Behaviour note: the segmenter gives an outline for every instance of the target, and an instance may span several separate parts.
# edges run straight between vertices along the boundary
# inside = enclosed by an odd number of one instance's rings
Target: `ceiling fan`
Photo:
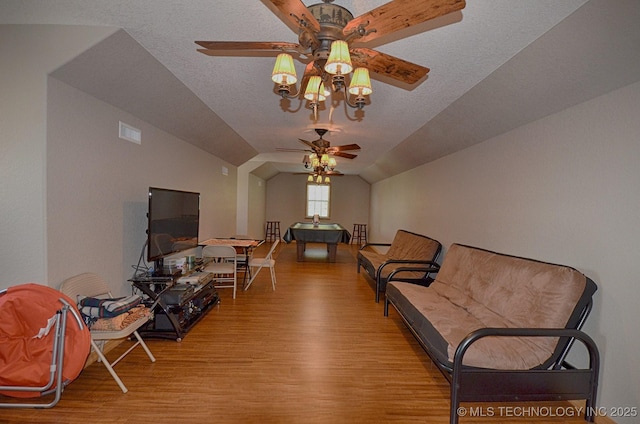
[[[297,139],[302,143],[306,145],[309,149],[298,149],[276,148],[276,150],[281,151],[295,152],[297,151],[313,153],[318,158],[322,158],[323,155],[327,155],[343,157],[349,159],[353,159],[358,156],[346,151],[357,151],[361,149],[358,144],[351,144],[339,146],[331,146],[330,141],[323,139],[323,137],[329,130],[322,128],[315,128],[315,132],[319,135],[319,139],[313,141],[309,141],[302,139]],[[307,158],[308,154],[304,156]]]
[[[386,35],[462,9],[466,6],[465,0],[393,0],[355,18],[346,8],[332,4],[333,0],[325,0],[321,3],[305,6],[301,0],[266,0],[274,5],[292,25],[298,28],[298,43],[282,42],[202,41],[195,41],[201,48],[199,52],[213,56],[236,53],[240,51],[246,52],[248,56],[261,51],[286,52],[290,60],[292,54],[306,66],[299,90],[293,97],[301,96],[313,102],[323,95],[327,96],[329,92],[323,93],[324,87],[318,83],[314,88],[316,96],[312,99],[302,87],[309,89],[311,77],[319,76],[320,80],[333,85],[335,92],[345,88],[345,100],[349,101],[345,85],[345,76],[352,71],[341,72],[338,66],[337,74],[326,69],[325,65],[332,60],[334,40],[347,47],[353,67],[356,71],[351,79],[353,83],[356,79],[358,67],[366,70],[368,83],[368,71],[379,74],[410,86],[415,84],[429,73],[427,68],[375,50],[360,46]],[[283,81],[279,86],[279,93],[284,97],[289,97],[289,85],[295,84],[297,78],[291,61],[292,77],[283,74]],[[368,87],[357,87],[353,92],[349,87],[349,93],[357,95],[355,107],[362,108],[364,104],[364,95],[371,93],[370,82]],[[327,72],[333,75],[330,81]]]

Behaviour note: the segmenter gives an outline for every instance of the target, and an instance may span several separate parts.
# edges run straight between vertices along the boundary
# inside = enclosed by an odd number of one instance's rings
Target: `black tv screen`
[[[148,219],[147,260],[152,261],[158,261],[165,257],[179,252],[197,247],[199,226],[199,209],[200,193],[150,187],[148,194]]]

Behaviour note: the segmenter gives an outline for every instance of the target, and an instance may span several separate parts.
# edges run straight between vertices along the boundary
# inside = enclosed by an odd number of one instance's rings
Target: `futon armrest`
[[[386,261],[379,266],[376,272],[376,295],[375,300],[377,304],[379,301],[383,283],[382,272],[385,266],[396,264],[400,264],[415,265],[413,266],[401,267],[394,270],[384,280],[385,283],[389,281],[392,276],[396,276],[395,280],[398,280],[426,286],[430,284],[432,280],[428,281],[428,275],[433,272],[439,272],[440,266],[436,262],[427,260],[413,260],[409,259],[405,260],[396,259],[392,259]],[[409,277],[402,278],[397,275],[405,272],[425,272],[425,278],[407,278]]]
[[[391,272],[387,278],[387,283],[392,281],[392,280],[409,282],[410,283],[416,283],[415,279],[411,279],[403,280],[401,274],[404,272],[416,272],[437,273],[441,267],[437,263],[426,261],[430,262],[424,265],[426,266],[412,267],[404,267],[398,268]]]
[[[463,359],[466,352],[472,344],[485,337],[550,337],[567,338],[571,339],[570,345],[573,340],[578,340],[584,344],[588,351],[589,355],[589,368],[598,369],[599,365],[599,352],[595,343],[592,338],[582,331],[577,329],[563,328],[482,328],[472,332],[465,337],[457,347],[454,355],[453,368],[453,376],[455,380],[457,374],[463,371]],[[563,365],[556,360],[552,368],[559,368]]]
[[[387,246],[387,247],[391,246],[391,243],[377,243],[369,242],[371,243],[366,243],[361,246],[359,250],[362,250],[367,247],[372,246]]]
[[[599,353],[595,343],[586,333],[576,329],[542,328],[483,328],[473,332],[464,338],[455,351],[451,381],[450,423],[458,424],[458,409],[461,401],[492,401],[497,402],[513,400],[526,401],[550,399],[559,400],[586,399],[585,410],[585,420],[593,423],[597,394],[599,367]],[[462,366],[466,350],[476,341],[487,336],[496,337],[557,337],[569,340],[569,346],[577,339],[587,348],[589,356],[589,366],[582,369],[562,368],[563,363],[558,362],[548,369],[518,370],[495,370]],[[506,386],[508,393],[503,393]]]
[[[398,259],[389,259],[381,264],[378,268],[377,273],[377,277],[380,278],[382,271],[386,266],[394,264],[405,264],[422,265],[424,266],[408,267],[402,267],[394,271],[388,276],[388,280],[392,274],[397,273],[397,271],[421,271],[429,273],[439,271],[440,265],[434,261],[426,260]]]

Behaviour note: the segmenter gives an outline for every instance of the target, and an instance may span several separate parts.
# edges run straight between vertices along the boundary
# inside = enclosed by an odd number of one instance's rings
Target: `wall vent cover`
[[[141,145],[141,130],[125,123],[119,120],[119,138]]]

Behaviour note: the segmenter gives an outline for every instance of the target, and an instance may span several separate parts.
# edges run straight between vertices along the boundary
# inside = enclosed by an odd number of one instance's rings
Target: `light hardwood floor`
[[[327,263],[325,245],[308,244],[306,263],[295,261],[295,244],[278,247],[276,272],[278,281],[276,291],[272,292],[268,270],[263,270],[248,291],[240,291],[233,301],[230,289],[220,289],[222,301],[181,342],[149,339],[148,344],[158,361],[152,364],[140,348],[115,367],[130,391],[124,395],[102,365],[94,362],[65,389],[60,402],[50,410],[0,409],[0,423],[367,423],[384,422],[407,423],[448,423],[449,405],[449,385],[408,331],[394,310],[385,319],[382,302],[376,305],[372,287],[362,274],[356,274],[356,247],[340,245],[336,263]],[[538,417],[529,410],[509,410],[505,407],[549,407],[551,411],[569,407],[568,402],[526,404],[463,404],[477,413],[494,416],[460,418],[460,423],[584,423],[582,417]],[[518,419],[518,411],[528,414]]]

